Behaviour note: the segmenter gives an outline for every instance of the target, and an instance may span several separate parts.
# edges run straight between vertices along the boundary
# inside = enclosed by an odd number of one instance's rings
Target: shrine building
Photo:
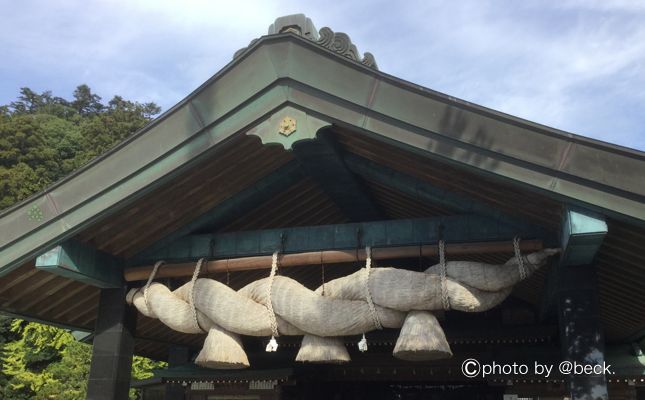
[[[359,51],[348,35],[325,27],[317,31],[309,17],[299,14],[278,18],[267,33],[236,53],[231,62],[188,96],[125,141],[61,181],[0,214],[0,311],[4,314],[82,332],[93,346],[87,399],[127,399],[129,387],[140,388],[144,399],[192,400],[345,399],[645,399],[645,153],[540,125],[428,89],[379,71],[377,55]],[[130,381],[133,354],[169,363],[148,380]]]

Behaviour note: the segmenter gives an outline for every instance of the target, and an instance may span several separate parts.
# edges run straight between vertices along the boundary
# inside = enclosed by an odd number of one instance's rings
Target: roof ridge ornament
[[[356,47],[347,34],[340,32],[335,32],[328,27],[323,27],[317,32],[313,22],[303,14],[294,14],[277,18],[273,24],[268,28],[268,34],[272,35],[284,33],[292,33],[306,38],[326,48],[371,68],[378,70],[378,68],[374,57],[371,53],[367,52],[361,57]],[[233,59],[238,58],[246,49],[254,44],[259,39],[253,39],[248,46],[239,50],[234,54]]]

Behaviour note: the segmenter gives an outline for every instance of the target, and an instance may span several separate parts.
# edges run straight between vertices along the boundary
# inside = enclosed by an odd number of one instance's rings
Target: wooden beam
[[[80,326],[72,325],[65,323],[54,321],[46,317],[44,318],[39,315],[34,315],[22,312],[13,312],[6,310],[1,310],[0,314],[11,318],[20,319],[45,325],[55,326],[66,330],[73,331],[77,331],[90,332],[87,328]]]
[[[44,293],[39,291],[39,296],[29,296],[32,298],[28,301],[20,304],[20,309],[25,310],[29,310],[36,305],[45,299],[48,304],[52,302],[52,299],[58,299],[58,297],[61,293],[67,293],[67,290],[71,284],[75,283],[68,279],[59,278],[61,279],[53,285],[48,285]],[[36,311],[40,311],[40,309],[36,308]]]
[[[278,250],[282,253],[318,252],[328,250],[351,250],[368,246],[375,247],[414,246],[437,243],[442,237],[448,244],[457,243],[506,241],[518,236],[523,239],[540,239],[551,244],[553,238],[542,228],[527,224],[511,226],[491,217],[471,215],[425,218],[300,227],[203,235],[192,235],[181,238],[161,249],[141,255],[128,261],[129,266],[151,264],[159,260],[164,260],[168,263],[192,261],[202,258],[214,259],[269,255]]]
[[[462,196],[436,186],[428,182],[403,173],[391,168],[348,152],[343,158],[345,163],[349,169],[358,175],[368,180],[373,181],[401,192],[422,202],[430,202],[445,207],[458,213],[470,213],[487,216],[501,220],[510,225],[523,225],[522,222],[487,204],[468,197]]]
[[[341,263],[364,261],[366,257],[366,250],[332,250],[282,255],[279,262],[281,268],[285,267]],[[232,271],[267,269],[271,267],[272,256],[256,256],[234,259],[207,261],[202,265],[202,271],[206,274]],[[418,245],[416,246],[409,246],[378,248],[372,249],[372,259],[377,260],[421,257],[438,257],[438,245]],[[446,244],[446,256],[452,256],[491,253],[513,253],[513,245],[511,241],[505,242]],[[192,275],[195,269],[195,262],[165,265],[159,269],[156,278],[173,277],[184,277]],[[124,279],[129,282],[148,279],[153,268],[152,264],[146,266],[127,268],[124,273]],[[521,242],[520,247],[522,252],[531,252],[543,249],[542,240],[526,240]]]
[[[284,191],[304,178],[300,165],[296,160],[292,160],[253,185],[247,188],[208,211],[204,213],[192,221],[166,236],[140,252],[145,253],[166,247],[179,238],[190,234],[202,231],[215,231],[220,227],[225,226],[251,211],[259,205],[269,200],[277,194]],[[135,254],[134,259],[140,256]]]
[[[351,222],[371,221],[384,219],[385,215],[368,194],[367,190],[345,164],[333,136],[333,132],[326,127],[318,131],[315,140],[299,141],[292,146],[293,152],[307,174],[314,179]]]
[[[41,289],[43,286],[50,285],[50,282],[60,278],[55,275],[44,274],[36,280],[35,279],[22,282],[22,284],[14,287],[3,295],[3,298],[0,304],[3,308],[10,310],[16,308],[13,304],[17,304],[26,299],[32,299],[37,296],[38,297],[43,296],[43,292],[47,289]]]
[[[89,294],[93,293],[94,287],[90,291],[90,287],[80,283],[76,283],[77,287],[70,288],[61,294],[57,294],[51,298],[41,299],[36,305],[35,310],[36,310],[43,315],[48,315],[48,311],[49,312],[67,301],[72,298],[80,292],[85,291]],[[83,296],[81,297],[84,299],[87,297]]]
[[[123,261],[109,254],[96,249],[89,245],[75,240],[71,240],[60,244],[51,250],[39,256],[36,260],[36,268],[45,271],[78,281],[102,288],[116,288],[121,287],[122,281],[122,273]]]

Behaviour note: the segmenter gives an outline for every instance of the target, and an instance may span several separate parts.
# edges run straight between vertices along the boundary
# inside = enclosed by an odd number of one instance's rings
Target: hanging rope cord
[[[369,287],[369,279],[372,261],[371,249],[368,245],[366,248],[366,262],[364,271],[365,292],[365,296],[375,328],[379,330],[383,329],[382,325],[374,304]],[[279,336],[277,321],[272,302],[272,289],[278,265],[278,250],[272,255],[272,264],[267,291],[267,305],[272,333],[272,339]],[[439,246],[441,291],[442,302],[444,310],[450,310],[450,302],[447,287],[447,267],[445,257],[445,242],[440,239]],[[197,263],[191,281],[189,292],[189,302],[192,314],[194,325],[196,329],[206,332],[199,324],[195,302],[194,286],[200,272],[202,265],[205,260],[202,258]],[[514,252],[517,261],[520,280],[525,280],[528,274],[520,248],[520,237],[515,237],[513,241]],[[159,268],[164,264],[164,261],[158,261],[154,266],[152,271],[143,289],[143,297],[147,308],[150,309],[148,299],[148,289],[157,273]],[[324,268],[323,270],[323,289],[324,291]]]
[[[272,339],[279,336],[277,321],[275,313],[273,309],[272,300],[272,289],[278,265],[278,253],[277,251],[273,253],[272,260],[272,265],[270,274],[269,279],[269,283],[267,289],[267,304],[266,306],[269,312],[269,316],[272,333]]]
[[[149,304],[148,301],[148,289],[157,273],[158,270],[160,266],[164,264],[164,260],[156,262],[143,290],[144,303],[145,303],[147,309],[150,310]]]
[[[192,277],[191,282],[189,289],[189,303],[191,310],[193,318],[194,325],[196,329],[201,331],[206,332],[199,324],[197,315],[197,311],[194,303],[194,284],[198,277],[204,259],[202,258],[197,262],[195,270]],[[158,261],[154,266],[152,271],[143,289],[143,295],[145,304],[147,309],[150,310],[148,299],[148,291],[149,287],[153,281],[157,273],[159,268],[166,262],[162,261]]]
[[[204,258],[200,258],[197,263],[192,277],[190,282],[189,293],[189,304],[191,309],[193,320],[194,325],[196,329],[203,331],[201,332],[206,332],[200,325],[198,321],[197,311],[195,305],[195,296],[194,289],[195,283],[199,275],[202,265],[205,260]]]
[[[513,244],[515,256],[518,263],[518,268],[520,280],[524,280],[527,278],[528,274],[526,267],[524,263],[524,259],[521,254],[520,245],[520,238],[516,236],[513,240]]]
[[[441,296],[443,307],[445,311],[450,310],[450,302],[448,293],[447,282],[447,267],[445,257],[445,242],[442,240],[440,240],[438,246],[439,246],[440,270]]]
[[[371,249],[368,245],[366,248],[366,255],[365,274],[364,272],[365,280],[365,296],[373,321],[375,328],[379,330],[383,329],[382,325],[374,304],[372,298],[369,286],[369,279],[371,268],[372,259],[371,256]]]

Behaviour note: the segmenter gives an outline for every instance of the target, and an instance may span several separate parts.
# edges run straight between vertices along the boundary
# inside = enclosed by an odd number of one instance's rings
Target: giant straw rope
[[[292,279],[276,274],[278,255],[274,254],[271,276],[253,282],[237,291],[213,279],[197,278],[203,260],[198,263],[192,280],[172,292],[163,284],[151,282],[161,263],[157,263],[143,290],[131,289],[126,300],[147,317],[156,318],[175,331],[194,334],[208,332],[204,345],[195,362],[201,366],[223,369],[244,368],[250,366],[238,335],[273,337],[266,351],[277,350],[275,338],[281,335],[304,335],[296,361],[337,363],[349,361],[349,355],[339,336],[363,334],[379,328],[402,328],[393,352],[395,357],[408,360],[422,360],[446,358],[452,355],[443,331],[432,311],[448,309],[472,312],[486,311],[502,302],[510,293],[514,285],[545,264],[549,256],[558,253],[557,249],[547,249],[524,256],[520,254],[516,240],[516,255],[502,265],[465,261],[445,261],[443,243],[440,243],[440,263],[421,272],[392,268],[371,268],[371,258],[367,256],[366,267],[350,275],[324,283],[324,297],[322,286],[313,291]]]

